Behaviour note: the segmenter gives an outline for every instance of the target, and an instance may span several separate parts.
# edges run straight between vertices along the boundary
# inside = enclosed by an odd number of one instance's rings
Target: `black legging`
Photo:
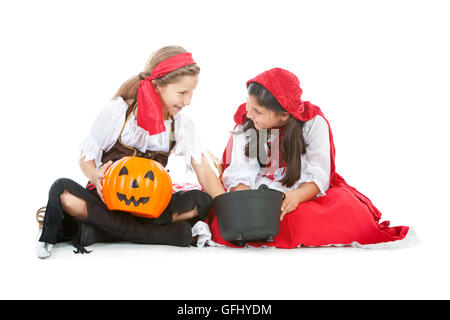
[[[53,244],[63,241],[72,240],[79,236],[81,225],[98,227],[110,239],[149,244],[160,244],[180,246],[186,246],[190,244],[192,239],[191,225],[199,220],[205,220],[212,204],[211,196],[199,190],[193,190],[174,193],[168,206],[160,216],[154,219],[137,217],[127,213],[118,211],[110,211],[98,195],[96,190],[90,190],[86,189],[71,179],[62,178],[55,181],[51,187],[45,215],[42,234],[39,241]],[[72,217],[63,211],[60,197],[65,191],[87,202],[87,217],[83,219]],[[179,221],[171,223],[173,213],[181,213],[193,210],[196,205],[198,209],[198,216],[189,221]]]

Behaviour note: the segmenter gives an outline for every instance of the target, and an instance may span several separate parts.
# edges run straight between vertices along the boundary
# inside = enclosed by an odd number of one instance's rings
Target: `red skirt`
[[[286,214],[280,224],[279,233],[271,243],[259,242],[250,242],[249,245],[259,247],[264,245],[282,248],[295,248],[301,245],[308,246],[341,245],[348,245],[356,242],[362,245],[394,241],[404,239],[410,227],[405,226],[389,227],[389,221],[378,223],[378,217],[374,216],[370,208],[358,199],[351,190],[344,186],[329,188],[325,196],[301,203],[293,212]],[[238,247],[223,239],[220,233],[214,207],[212,207],[208,221],[212,236],[212,240],[220,244],[232,247]]]

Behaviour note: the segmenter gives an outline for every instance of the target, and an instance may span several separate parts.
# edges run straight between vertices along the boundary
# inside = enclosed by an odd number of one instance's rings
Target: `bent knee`
[[[79,218],[86,218],[87,216],[87,206],[86,201],[79,198],[73,195],[66,190],[60,195],[61,203],[62,207],[65,212],[72,216]]]
[[[56,180],[55,180],[51,187],[50,188],[50,195],[54,195],[63,193],[63,191],[67,189],[70,185],[76,183],[72,180],[67,178],[60,178]]]

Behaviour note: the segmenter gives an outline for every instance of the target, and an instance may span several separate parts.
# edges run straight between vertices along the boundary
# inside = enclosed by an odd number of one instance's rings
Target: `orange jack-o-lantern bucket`
[[[160,216],[169,203],[172,196],[172,182],[170,176],[162,165],[158,162],[149,159],[138,157],[125,157],[112,164],[105,174],[103,182],[103,194],[105,202],[109,210],[117,210],[129,212],[136,216],[152,218],[156,218]]]

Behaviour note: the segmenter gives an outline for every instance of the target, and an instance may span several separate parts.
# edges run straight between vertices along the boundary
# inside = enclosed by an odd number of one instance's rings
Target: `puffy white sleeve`
[[[191,159],[198,163],[202,163],[202,154],[206,153],[202,143],[200,135],[198,133],[192,120],[181,114],[179,114],[174,117],[175,123],[175,138],[176,144],[174,150],[174,155],[179,156],[184,156],[186,167],[186,171],[193,171],[191,163]]]
[[[81,153],[80,158],[84,157],[85,161],[94,160],[98,168],[101,164],[101,160],[103,152],[108,151],[114,144],[117,140],[125,120],[125,118],[127,107],[126,103],[122,100],[116,98],[108,103],[106,107],[102,110],[94,122],[89,134],[84,140],[81,145]]]
[[[224,171],[222,176],[222,180],[224,187],[227,191],[241,183],[255,190],[255,184],[257,176],[260,170],[260,166],[256,158],[249,158],[245,156],[245,148],[247,135],[243,133],[232,135],[233,141],[231,163]],[[237,126],[235,131],[242,131],[242,126]]]
[[[311,120],[306,122],[304,126],[304,138],[306,146],[306,153],[302,158],[302,162],[301,179],[291,188],[296,190],[302,183],[309,182],[314,182],[320,190],[319,194],[316,196],[324,196],[329,187],[330,181],[331,160],[330,153],[329,128],[324,118],[318,115]]]

